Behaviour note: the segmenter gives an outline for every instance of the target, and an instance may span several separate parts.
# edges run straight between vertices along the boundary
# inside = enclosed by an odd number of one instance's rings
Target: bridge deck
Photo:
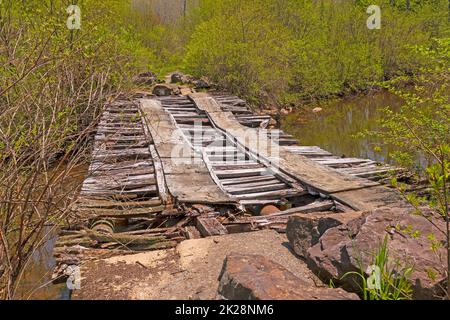
[[[287,150],[293,153],[302,155],[312,160],[341,172],[375,181],[381,180],[393,172],[401,171],[401,169],[394,167],[368,159],[352,158],[334,156],[333,154],[316,146],[301,146],[299,141],[292,136],[279,129],[264,129],[267,125],[267,115],[264,119],[261,115],[255,115],[246,105],[245,101],[235,96],[216,93],[212,95],[221,105],[221,110],[233,113],[237,121],[242,125],[264,131],[273,142],[286,147]]]
[[[335,157],[328,152],[317,147],[299,146],[292,137],[279,130],[262,130],[267,117],[254,116],[245,106],[243,100],[222,96],[214,98],[206,94],[194,94],[188,96],[175,96],[160,98],[147,98],[136,101],[120,100],[106,106],[97,130],[91,164],[74,211],[82,220],[80,230],[66,230],[55,245],[57,250],[55,279],[63,278],[65,265],[113,253],[170,248],[187,239],[268,229],[285,232],[288,217],[294,213],[341,212],[367,211],[380,207],[414,209],[395,191],[376,182],[378,175],[370,172],[387,170],[370,160]],[[88,246],[89,250],[80,250],[76,245]],[[87,230],[85,220],[90,224]]]
[[[121,100],[108,105],[102,115],[96,132],[91,164],[74,209],[77,214],[84,219],[89,219],[97,217],[120,217],[147,216],[164,210],[164,200],[160,195],[155,169],[154,160],[151,153],[152,139],[146,135],[137,105],[131,101]]]
[[[141,102],[141,107],[145,121],[154,140],[156,150],[161,161],[166,183],[170,193],[179,203],[204,203],[227,204],[236,204],[237,200],[224,192],[215,182],[210,175],[206,164],[202,161],[201,156],[192,149],[186,141],[182,130],[178,128],[170,113],[165,110],[159,100],[143,99]]]
[[[256,116],[245,106],[245,101],[232,96],[212,96],[202,93],[196,93],[188,96],[168,97],[158,99],[141,99],[139,103],[127,101],[119,101],[107,106],[98,126],[89,174],[84,182],[76,208],[84,217],[119,217],[146,216],[161,212],[174,200],[177,204],[182,203],[250,205],[269,204],[281,204],[287,200],[294,203],[304,195],[331,197],[357,210],[369,209],[384,203],[384,198],[394,196],[376,182],[379,173],[385,173],[393,168],[386,166],[381,166],[371,160],[352,158],[339,158],[316,146],[299,146],[292,137],[277,129],[267,130],[258,128],[268,117]],[[371,189],[370,193],[358,190]],[[371,202],[364,200],[370,195]],[[395,200],[402,201],[396,195]]]

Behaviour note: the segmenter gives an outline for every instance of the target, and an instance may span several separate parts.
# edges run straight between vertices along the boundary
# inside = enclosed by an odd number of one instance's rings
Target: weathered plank
[[[167,186],[170,193],[179,203],[218,203],[237,204],[237,200],[224,192],[214,181],[203,161],[190,161],[197,157],[184,137],[182,130],[178,127],[168,112],[165,111],[160,101],[149,99],[141,99],[140,106],[149,132],[155,140],[155,146],[156,150],[160,156]],[[183,150],[182,154],[187,154],[192,156],[185,157],[175,156],[179,153],[174,151]]]
[[[291,153],[284,146],[276,146],[269,138],[265,137],[253,129],[247,128],[236,122],[234,115],[228,112],[223,112],[219,103],[207,94],[201,93],[188,95],[196,104],[198,108],[206,112],[215,125],[234,137],[235,140],[252,152],[261,156],[267,159],[272,158],[278,160],[276,165],[283,171],[294,177],[305,184],[310,186],[326,194],[330,194],[347,190],[355,190],[375,185],[378,183],[371,182],[338,172],[330,168],[321,165],[303,156]]]
[[[196,224],[197,228],[203,237],[222,235],[228,234],[228,232],[226,228],[215,218],[210,218],[198,217],[196,220]]]

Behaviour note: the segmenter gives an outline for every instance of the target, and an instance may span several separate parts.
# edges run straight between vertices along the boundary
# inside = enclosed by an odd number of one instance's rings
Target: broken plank
[[[222,235],[228,234],[228,232],[226,228],[215,218],[206,218],[198,217],[196,220],[196,224],[197,228],[203,237]]]

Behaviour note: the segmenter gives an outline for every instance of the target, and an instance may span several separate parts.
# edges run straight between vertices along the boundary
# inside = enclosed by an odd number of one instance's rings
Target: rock
[[[269,215],[275,213],[280,212],[280,209],[277,207],[273,205],[266,205],[261,209],[260,214],[262,216]]]
[[[312,112],[314,113],[318,113],[322,111],[323,109],[319,107],[317,107],[313,109]]]
[[[319,213],[295,214],[289,217],[286,230],[286,234],[289,240],[291,246],[298,255],[305,258],[307,255],[307,250],[318,242],[320,237],[329,229],[346,223],[354,219],[360,218],[363,213],[359,212],[333,213],[329,213],[317,212]]]
[[[170,78],[170,82],[174,84],[188,84],[192,85],[195,89],[209,89],[211,86],[210,82],[206,77],[198,78],[178,72],[171,74]]]
[[[446,253],[443,245],[434,252],[430,249],[433,243],[446,243],[443,232],[445,223],[441,220],[433,219],[433,224],[423,216],[411,214],[411,209],[399,209],[393,210],[385,208],[380,208],[367,215],[326,231],[320,238],[318,243],[309,249],[307,253],[307,262],[310,268],[324,281],[333,280],[334,284],[339,284],[348,290],[359,292],[359,287],[355,277],[343,277],[347,272],[365,270],[373,263],[374,254],[380,246],[385,236],[389,236],[388,240],[389,260],[395,270],[399,271],[398,268],[413,267],[413,272],[410,278],[412,285],[414,299],[432,299],[442,295],[442,288],[445,277],[445,261],[439,257],[445,257]],[[434,236],[435,240],[429,239],[430,235]]]
[[[192,81],[192,85],[193,84],[195,89],[209,89],[211,86],[208,80],[204,77],[200,78],[202,79],[196,79]]]
[[[229,255],[225,258],[221,273],[219,277],[219,284],[218,293],[226,299],[233,300],[349,300],[356,300],[358,297],[341,289],[333,289],[326,287],[318,287],[309,285],[303,280],[296,276],[279,264],[272,261],[261,255],[244,255],[235,253]]]
[[[146,72],[145,72],[138,75],[133,78],[133,82],[140,85],[146,85],[150,86],[156,83],[157,83],[161,82],[159,81],[156,74],[150,71]]]
[[[178,88],[176,87],[165,84],[159,84],[155,86],[152,93],[157,96],[169,96],[173,94],[177,94],[177,92],[179,92]]]
[[[189,81],[189,77],[188,77],[181,73],[177,72],[171,75],[171,83],[187,83]]]

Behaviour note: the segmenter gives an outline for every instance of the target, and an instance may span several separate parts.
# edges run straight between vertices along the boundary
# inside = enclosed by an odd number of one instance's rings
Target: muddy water
[[[14,299],[44,300],[69,299],[70,293],[65,284],[54,285],[50,282],[55,262],[53,255],[54,246],[57,239],[58,230],[58,226],[52,225],[45,226],[43,245],[37,250],[33,254],[24,272]],[[80,188],[89,166],[83,165],[75,167],[69,171],[66,178],[61,182],[60,189],[61,194],[65,194],[75,192]],[[65,167],[61,167],[61,172],[67,169]]]
[[[356,136],[358,133],[367,130],[376,130],[378,125],[377,122],[383,115],[380,109],[389,106],[394,110],[400,108],[402,104],[402,100],[398,97],[388,92],[383,91],[355,97],[341,99],[334,101],[306,107],[303,109],[283,117],[282,121],[282,127],[286,132],[291,134],[297,138],[302,145],[307,145],[318,146],[339,156],[368,158],[378,161],[392,163],[392,159],[389,156],[389,152],[393,150],[393,146],[385,146],[381,150],[374,151],[375,144],[381,142],[373,138]],[[311,110],[318,107],[323,108],[321,112],[315,113]]]
[[[62,284],[56,285],[51,284],[51,277],[53,269],[55,265],[55,260],[53,257],[53,250],[56,239],[57,232],[55,226],[47,226],[45,230],[46,235],[44,241],[45,244],[34,253],[28,266],[25,271],[17,293],[15,298],[18,299],[46,300],[65,299],[69,299],[70,293],[66,286]]]

